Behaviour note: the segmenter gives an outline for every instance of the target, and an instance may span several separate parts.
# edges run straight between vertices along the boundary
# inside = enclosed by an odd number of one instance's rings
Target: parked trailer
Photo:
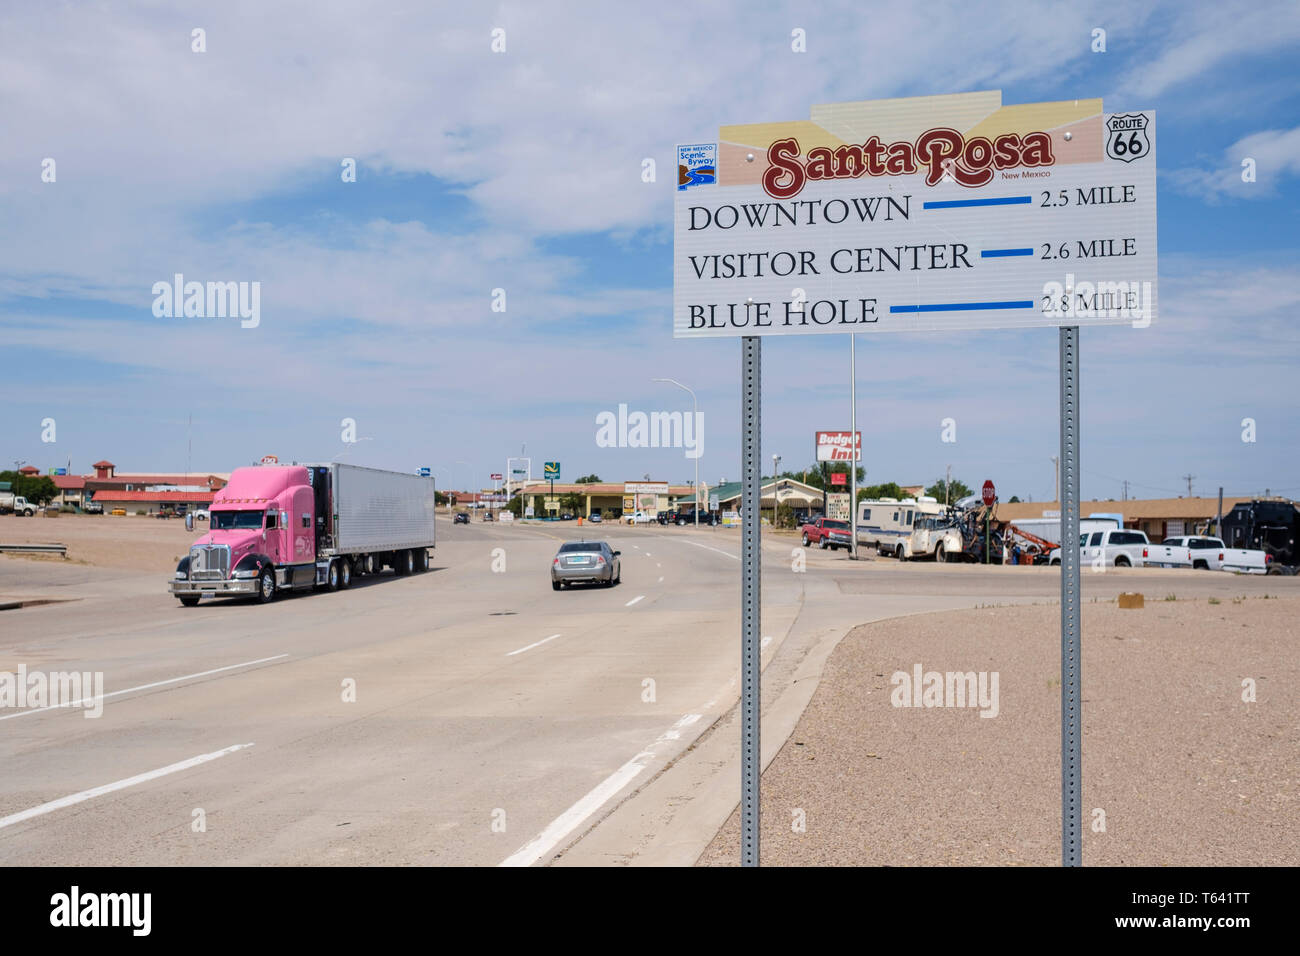
[[[350,587],[355,574],[375,574],[390,566],[399,577],[428,569],[428,549],[435,546],[435,494],[433,478],[337,463],[309,465],[259,466],[235,469],[228,484],[216,493],[211,507],[209,530],[195,542],[177,567],[170,588],[184,606],[196,606],[203,595],[250,595],[267,604],[282,590],[302,590],[320,587],[332,590]]]

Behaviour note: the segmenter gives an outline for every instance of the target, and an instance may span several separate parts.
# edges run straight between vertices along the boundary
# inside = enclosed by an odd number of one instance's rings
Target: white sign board
[[[696,144],[679,148],[679,181],[675,203],[674,336],[701,337],[1119,324],[1149,325],[1156,315],[1157,273],[1154,111],[1106,114],[1099,99],[1002,106],[1000,91],[814,106],[809,120],[722,127],[713,154]]]
[[[862,462],[861,433],[856,432],[856,442],[851,436],[851,432],[847,431],[818,431],[815,438],[816,452],[815,461],[846,462],[852,459]],[[856,457],[851,446],[851,445],[856,445]]]
[[[830,519],[847,521],[851,518],[850,497],[849,493],[827,493],[827,513],[826,517]]]
[[[625,482],[624,494],[628,495],[641,494],[649,494],[656,495],[668,493],[669,486],[667,482]]]

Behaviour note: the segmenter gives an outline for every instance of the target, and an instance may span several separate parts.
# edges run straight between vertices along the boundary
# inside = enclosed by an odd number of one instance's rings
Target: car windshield
[[[211,513],[211,530],[256,530],[262,527],[264,512],[260,511],[216,511]]]
[[[594,543],[580,542],[572,542],[561,545],[558,553],[589,552],[600,552],[603,548],[603,544],[598,542]]]
[[[840,520],[827,520],[823,522],[823,527],[836,530],[848,530],[848,523]]]

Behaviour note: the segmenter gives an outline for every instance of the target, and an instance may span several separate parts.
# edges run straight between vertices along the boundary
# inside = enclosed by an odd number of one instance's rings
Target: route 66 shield
[[[1110,158],[1128,163],[1143,158],[1151,152],[1151,146],[1146,131],[1150,118],[1144,114],[1114,114],[1106,122],[1108,137],[1106,143],[1106,155]]]

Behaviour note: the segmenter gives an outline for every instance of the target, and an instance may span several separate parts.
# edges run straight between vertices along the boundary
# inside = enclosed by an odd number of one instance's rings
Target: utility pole
[[[1188,483],[1188,498],[1192,498],[1192,482],[1195,476],[1191,474],[1188,474],[1182,477]]]
[[[1129,484],[1129,480],[1123,480],[1123,485],[1122,500],[1127,502],[1127,489]]]
[[[946,466],[945,493],[945,507],[949,507],[950,495],[951,469],[950,464]]]

